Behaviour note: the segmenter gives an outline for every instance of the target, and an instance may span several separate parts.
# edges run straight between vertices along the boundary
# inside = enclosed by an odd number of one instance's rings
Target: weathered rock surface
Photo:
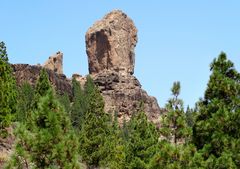
[[[34,65],[22,64],[14,64],[12,65],[14,74],[18,85],[22,84],[24,82],[28,82],[32,85],[35,85],[39,76],[41,69],[43,69],[43,67]],[[58,93],[62,94],[65,92],[67,92],[71,97],[72,93],[71,81],[67,79],[65,75],[56,73],[52,70],[48,69],[46,69],[49,76],[49,79],[50,81],[58,92]]]
[[[141,85],[137,78],[131,75],[123,75],[119,72],[106,70],[92,76],[95,83],[99,88],[102,94],[105,101],[105,110],[111,113],[118,112],[118,117],[121,122],[125,117],[127,121],[131,117],[133,113],[137,112],[141,108],[139,104],[143,103],[143,107],[148,117],[151,121],[156,122],[160,114],[160,109],[157,102],[156,98],[148,96],[147,92],[141,89]]]
[[[49,58],[43,65],[44,68],[49,69],[55,72],[55,73],[62,74],[63,74],[63,52],[62,54],[59,50],[57,53],[49,57]]]
[[[121,122],[123,118],[129,119],[133,113],[137,112],[140,107],[142,101],[144,110],[150,120],[156,123],[159,119],[161,112],[156,99],[148,95],[146,91],[141,88],[141,85],[137,78],[132,75],[134,72],[134,60],[135,62],[134,48],[137,42],[137,30],[132,20],[125,14],[121,11],[115,10],[106,15],[102,20],[96,22],[86,33],[86,49],[88,56],[89,68],[89,72],[95,82],[99,87],[105,101],[105,110],[108,112],[118,112],[119,121]],[[80,83],[83,80],[79,79]]]
[[[119,72],[123,74],[133,74],[134,72],[135,56],[134,51],[137,41],[137,30],[132,20],[125,14],[119,10],[114,10],[105,16],[102,20],[98,21],[90,28],[88,30],[85,37],[86,41],[86,45],[88,58],[89,68],[89,73],[92,74],[98,73],[104,70],[113,70]]]

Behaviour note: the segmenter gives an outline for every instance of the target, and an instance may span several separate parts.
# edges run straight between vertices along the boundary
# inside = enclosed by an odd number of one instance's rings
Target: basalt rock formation
[[[137,30],[132,20],[125,14],[121,11],[115,10],[106,15],[102,20],[96,22],[87,32],[85,37],[86,39],[86,51],[88,56],[89,72],[95,82],[99,87],[105,101],[105,110],[108,112],[118,112],[118,116],[121,122],[124,117],[128,120],[134,112],[136,112],[141,108],[140,104],[142,103],[142,107],[151,121],[157,122],[161,112],[156,99],[148,95],[141,87],[141,85],[137,78],[133,76],[134,70],[134,60],[135,62],[134,48],[137,42]],[[81,78],[79,81],[82,82]]]

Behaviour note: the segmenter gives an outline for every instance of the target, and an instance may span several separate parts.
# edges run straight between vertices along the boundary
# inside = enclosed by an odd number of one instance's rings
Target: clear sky
[[[60,50],[64,53],[64,72],[69,78],[74,73],[78,73],[84,75],[88,73],[87,56],[85,50],[85,34],[87,30],[95,21],[100,19],[107,13],[114,9],[120,9],[126,13],[134,22],[138,30],[138,43],[135,50],[136,54],[135,75],[140,81],[143,88],[151,95],[156,96],[160,105],[162,108],[171,95],[170,89],[174,81],[180,81],[182,86],[181,97],[184,101],[185,105],[193,106],[198,99],[203,96],[210,74],[209,69],[209,65],[216,56],[222,51],[226,52],[229,59],[233,61],[239,72],[240,68],[240,1],[208,0],[195,1],[189,0],[176,1],[170,0],[166,1],[158,0],[93,0],[42,0],[38,1],[28,0],[2,0],[0,4],[1,13],[0,36],[0,41],[4,41],[7,45],[10,62],[15,63],[26,63],[31,64],[44,63],[50,55]]]

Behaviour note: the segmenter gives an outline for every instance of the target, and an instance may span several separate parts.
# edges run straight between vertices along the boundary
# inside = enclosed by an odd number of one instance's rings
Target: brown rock
[[[150,120],[156,123],[159,119],[161,111],[155,98],[148,95],[147,92],[142,89],[140,83],[135,76],[131,76],[134,72],[134,66],[135,58],[134,51],[137,41],[137,30],[132,20],[125,15],[122,11],[116,10],[106,15],[102,20],[98,21],[90,28],[88,30],[85,37],[86,39],[86,44],[89,66],[89,71],[95,83],[99,87],[105,101],[105,110],[111,113],[118,112],[119,121],[121,122],[125,116],[127,121],[135,112],[139,111],[140,103],[143,103],[143,108]]]
[[[44,68],[49,69],[59,74],[63,74],[63,52],[62,54],[59,50],[57,53],[49,57],[49,58],[43,65]]]
[[[90,28],[88,30],[85,36],[89,67],[89,73],[91,74],[98,73],[103,70],[107,69],[108,70],[112,70],[126,74],[133,74],[134,72],[135,57],[134,53],[134,49],[136,45],[137,41],[137,30],[132,20],[128,18],[126,14],[119,10],[114,10],[105,16],[102,20],[98,21]]]
[[[16,78],[17,84],[20,85],[24,82],[28,82],[32,85],[34,86],[39,76],[41,69],[44,69],[40,66],[31,65],[25,64],[14,64],[12,65],[14,74]],[[48,72],[50,82],[51,82],[59,94],[64,94],[65,92],[72,96],[71,81],[68,79],[67,79],[65,75],[54,72],[53,70],[47,69],[47,74]]]
[[[131,75],[123,75],[119,72],[106,70],[101,72],[97,74],[91,75],[95,83],[99,88],[105,101],[105,111],[111,113],[118,112],[119,121],[122,122],[124,117],[128,120],[132,115],[134,113],[140,110],[140,104],[143,103],[143,108],[149,119],[157,124],[161,111],[158,105],[156,98],[148,96],[147,92],[141,89],[141,85],[137,78]]]

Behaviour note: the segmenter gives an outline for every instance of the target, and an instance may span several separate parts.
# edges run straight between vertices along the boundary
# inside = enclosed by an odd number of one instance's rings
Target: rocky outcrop
[[[62,54],[59,50],[57,53],[49,57],[49,58],[43,65],[44,68],[54,71],[54,72],[59,74],[63,74],[63,52]]]
[[[12,65],[14,74],[16,78],[17,84],[20,85],[24,82],[28,82],[32,85],[36,85],[35,84],[39,76],[41,69],[43,69],[43,67],[34,65],[22,64],[14,64]],[[46,69],[49,76],[49,79],[59,94],[63,94],[65,92],[69,94],[71,96],[72,94],[71,81],[67,79],[65,75],[56,73],[52,70],[48,69]]]
[[[141,108],[143,108],[150,120],[156,123],[158,122],[161,111],[155,98],[148,95],[146,91],[142,89],[141,85],[137,78],[133,76],[134,70],[135,55],[134,54],[134,48],[137,42],[137,30],[132,20],[125,14],[122,11],[116,10],[106,15],[102,20],[96,22],[86,33],[86,49],[88,56],[89,68],[89,72],[95,83],[99,88],[105,101],[105,111],[111,113],[118,112],[119,121],[121,122],[124,117],[128,120],[131,116]],[[40,71],[44,66],[47,70],[51,82],[55,87],[59,94],[66,92],[72,97],[71,81],[62,74],[62,53],[58,52],[57,54],[49,58],[49,60],[43,66],[33,66],[26,64],[12,64],[18,85],[26,81],[34,85],[38,78]],[[79,81],[83,87],[87,78],[77,74],[75,74],[71,77]]]
[[[122,75],[121,73],[114,71],[105,70],[97,74],[91,75],[95,83],[99,88],[102,94],[105,101],[105,111],[112,113],[117,112],[120,123],[125,117],[128,121],[132,114],[140,110],[139,109],[143,108],[147,115],[150,120],[156,123],[158,118],[160,114],[160,109],[158,105],[157,101],[154,97],[148,96],[147,92],[141,88],[141,85],[137,78],[131,75]],[[140,106],[143,102],[143,107]]]
[[[133,113],[137,112],[140,106],[143,102],[142,107],[151,121],[157,122],[161,113],[161,112],[156,99],[148,95],[141,87],[141,85],[137,78],[133,76],[134,70],[134,60],[135,62],[134,48],[137,42],[137,30],[132,20],[125,14],[121,11],[117,10],[109,13],[101,20],[96,22],[86,33],[86,49],[88,57],[89,67],[89,72],[95,82],[99,87],[105,101],[105,111],[113,113],[118,112],[120,123],[124,117],[127,121],[131,117]],[[79,79],[80,83],[83,80]]]
[[[80,84],[83,89],[86,82],[87,78],[86,80],[86,77],[75,73],[75,74],[72,75],[72,79],[75,78]]]
[[[133,74],[134,72],[135,57],[134,52],[134,48],[137,42],[137,30],[132,20],[125,14],[119,10],[114,10],[105,16],[102,20],[98,21],[90,28],[88,30],[85,37],[86,41],[87,54],[88,56],[89,70],[90,74],[98,73],[104,70],[111,70],[125,74]]]

